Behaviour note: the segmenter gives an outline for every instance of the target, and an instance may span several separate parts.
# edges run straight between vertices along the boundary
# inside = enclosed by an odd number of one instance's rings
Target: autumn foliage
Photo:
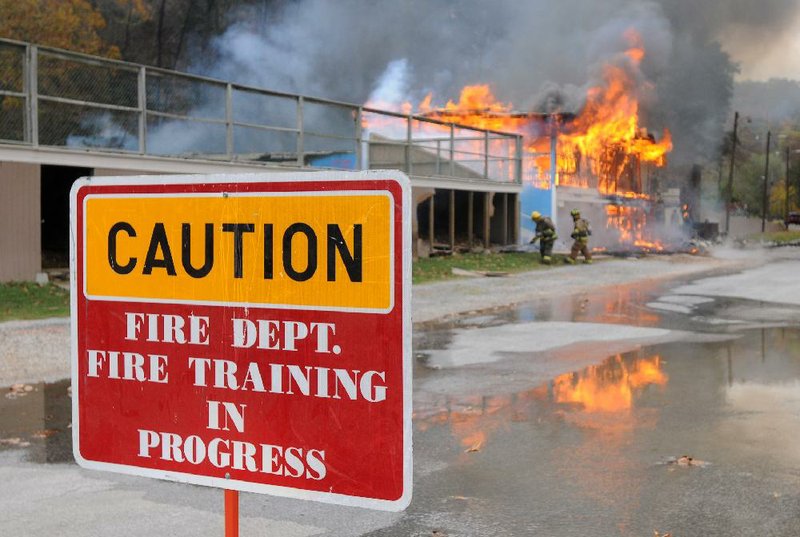
[[[119,58],[118,47],[106,45],[98,33],[107,25],[104,17],[86,0],[0,0],[0,37],[7,38],[92,54]]]

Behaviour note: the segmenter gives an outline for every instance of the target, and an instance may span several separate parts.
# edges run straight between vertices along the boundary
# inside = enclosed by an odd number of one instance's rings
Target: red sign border
[[[94,177],[84,177],[74,182],[70,194],[70,267],[71,355],[73,456],[78,465],[84,468],[247,492],[261,493],[275,496],[389,511],[402,511],[411,503],[413,482],[412,427],[411,299],[411,185],[407,176],[398,170],[373,170],[361,172],[277,172],[238,174]],[[400,303],[393,297],[393,307],[402,307],[403,341],[402,345],[403,393],[403,493],[397,500],[387,500],[263,484],[177,472],[156,470],[127,465],[86,460],[81,456],[79,440],[78,332],[78,293],[83,293],[84,283],[79,277],[83,278],[85,267],[84,252],[78,250],[77,202],[80,189],[90,186],[120,187],[119,194],[126,194],[125,188],[214,184],[251,183],[330,183],[331,188],[320,192],[335,191],[338,183],[368,182],[369,181],[393,181],[399,185],[401,194],[401,249],[394,251],[395,258],[401,256],[401,284]],[[309,309],[337,311],[342,309],[297,306],[292,309],[305,310]],[[148,303],[146,299],[127,299],[133,302]],[[376,316],[389,312],[375,312]]]

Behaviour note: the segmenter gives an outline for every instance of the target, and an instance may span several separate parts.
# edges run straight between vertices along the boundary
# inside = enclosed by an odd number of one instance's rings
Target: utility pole
[[[788,222],[788,218],[789,208],[789,173],[790,163],[789,165],[790,151],[788,144],[785,150],[785,164],[786,168],[785,175],[785,189],[784,212],[784,222]],[[788,231],[788,223],[786,225]]]
[[[762,202],[762,222],[761,229],[762,233],[765,233],[768,204],[769,206],[768,193],[769,169],[770,143],[771,137],[771,131],[768,131],[766,145],[766,158],[764,179],[763,183]]]
[[[558,215],[557,212],[558,208],[556,196],[557,194],[558,170],[558,136],[559,132],[558,117],[556,114],[550,114],[548,119],[550,130],[550,185],[551,199],[550,216],[556,223]]]
[[[732,147],[729,174],[727,188],[725,220],[725,228],[726,234],[730,234],[730,213],[732,202],[732,195],[734,172],[734,168],[737,140],[737,131],[739,115],[738,111],[735,112],[734,121]]]

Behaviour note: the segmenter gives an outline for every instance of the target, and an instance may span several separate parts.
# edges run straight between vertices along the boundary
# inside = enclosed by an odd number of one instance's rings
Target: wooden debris
[[[510,272],[496,271],[482,271],[462,269],[457,267],[452,267],[451,271],[453,275],[469,277],[505,277],[510,275]]]

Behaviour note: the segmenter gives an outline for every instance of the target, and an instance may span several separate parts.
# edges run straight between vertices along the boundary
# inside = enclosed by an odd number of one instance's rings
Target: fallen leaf
[[[13,385],[9,388],[9,392],[5,394],[6,398],[10,399],[14,399],[17,397],[25,396],[28,393],[34,390],[34,386],[18,383]]]
[[[708,462],[696,459],[688,455],[684,455],[676,458],[671,458],[666,461],[666,464],[687,467],[704,467],[708,465]]]

